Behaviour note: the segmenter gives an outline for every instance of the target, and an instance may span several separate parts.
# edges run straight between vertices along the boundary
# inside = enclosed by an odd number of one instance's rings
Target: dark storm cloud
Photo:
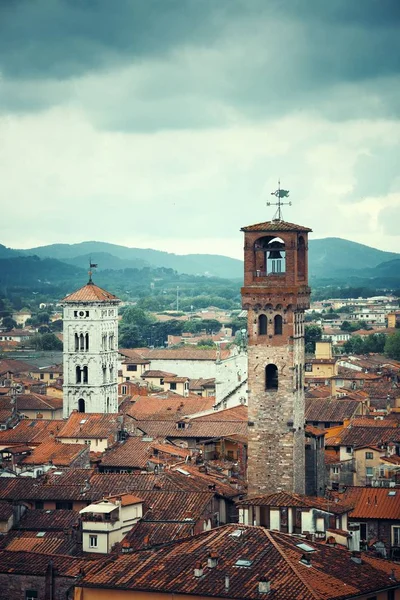
[[[9,111],[37,110],[67,101],[76,94],[76,90],[61,89],[60,82],[90,75],[104,76],[104,87],[96,83],[96,94],[79,89],[74,101],[86,103],[84,107],[98,127],[131,131],[149,131],[168,128],[200,128],[227,124],[240,117],[257,119],[285,114],[294,110],[312,110],[335,120],[364,116],[399,116],[399,81],[400,49],[398,30],[400,22],[400,0],[325,1],[317,0],[34,0],[15,0],[0,3],[0,70],[3,75],[3,91],[0,106]],[[108,74],[117,72],[119,67],[133,70],[121,83],[107,80]],[[52,90],[42,82],[52,81],[56,89]],[[146,77],[140,77],[139,70],[146,72]]]

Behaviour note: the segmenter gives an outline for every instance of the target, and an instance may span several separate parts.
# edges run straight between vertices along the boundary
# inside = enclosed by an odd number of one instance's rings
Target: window
[[[346,446],[346,453],[351,454],[352,452],[352,447],[348,446],[347,448]]]
[[[38,597],[38,592],[35,590],[26,590],[25,593],[25,600],[36,600]]]
[[[59,510],[72,510],[73,506],[73,504],[72,502],[64,501],[58,501],[60,502],[56,502],[56,509]]]
[[[84,444],[89,445],[91,444],[91,440],[84,440]]]
[[[312,372],[312,363],[306,363],[305,366],[305,371],[308,372]]]
[[[170,384],[170,388],[171,390],[175,390],[177,389],[177,385],[176,382],[171,382]]]
[[[98,536],[96,535],[89,535],[89,547],[92,548],[97,548],[98,544]]]
[[[333,469],[333,474],[339,474],[339,467],[337,466],[335,466],[331,469]]]
[[[373,459],[373,452],[365,452],[365,459]]]
[[[78,412],[83,413],[85,413],[85,400],[82,398],[81,397],[78,401]]]
[[[366,477],[373,477],[373,468],[371,467],[366,467]]]
[[[387,596],[387,600],[395,600],[395,590],[393,589],[389,590],[388,589]]]
[[[137,371],[137,365],[129,364],[131,365],[127,365],[127,371]]]
[[[35,509],[37,509],[42,510],[44,507],[44,502],[42,501],[35,501]]]
[[[88,383],[88,366],[84,366],[83,369],[83,383]]]
[[[267,333],[267,317],[265,314],[261,314],[258,319],[258,334],[261,335],[266,335]]]
[[[76,383],[81,383],[82,381],[82,371],[80,366],[76,366]]]
[[[400,527],[398,526],[393,526],[392,529],[392,545],[396,547],[400,547]]]
[[[50,379],[53,379],[54,378],[54,374],[52,373],[50,373],[49,376]]]
[[[87,352],[89,349],[89,335],[87,332],[85,335],[85,348]]]
[[[185,427],[185,423],[183,422],[178,422],[177,424],[177,428],[180,429],[184,429]]]
[[[268,364],[265,369],[265,389],[268,390],[277,390],[278,388],[278,369],[276,365],[272,364]]]
[[[123,385],[121,389],[122,389],[122,394],[125,395],[127,394],[127,386],[125,385]]]
[[[44,379],[44,375],[42,372],[40,375],[40,379],[43,380]]]
[[[274,335],[282,335],[283,320],[281,315],[276,315],[274,318]]]

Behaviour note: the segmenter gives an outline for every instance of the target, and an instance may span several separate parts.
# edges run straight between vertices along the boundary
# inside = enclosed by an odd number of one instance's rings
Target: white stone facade
[[[73,410],[90,413],[118,413],[118,385],[117,381],[118,369],[117,365],[118,353],[118,309],[119,299],[105,301],[75,302],[69,301],[64,303],[63,322],[63,340],[64,345],[63,354],[64,373],[63,396],[63,415],[66,419]]]

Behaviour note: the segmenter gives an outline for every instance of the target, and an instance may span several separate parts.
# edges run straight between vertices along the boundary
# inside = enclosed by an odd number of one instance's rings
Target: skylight
[[[243,532],[243,530],[239,529],[235,529],[230,535],[230,537],[240,538],[242,536]]]
[[[388,496],[394,496],[396,495],[396,491],[389,491],[388,494]]]
[[[80,424],[82,424],[86,423],[87,420],[86,419],[82,419],[81,421],[80,419]]]
[[[235,564],[235,566],[240,567],[246,567],[246,568],[250,567],[253,563],[253,561],[252,560],[242,559],[238,559]]]
[[[305,543],[300,543],[295,545],[304,552],[314,552],[316,549]]]
[[[38,532],[36,536],[37,537],[44,537],[46,532]]]

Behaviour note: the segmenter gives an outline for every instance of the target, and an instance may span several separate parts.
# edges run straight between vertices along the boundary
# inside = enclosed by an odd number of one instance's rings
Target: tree
[[[2,326],[6,328],[8,330],[10,330],[18,327],[18,326],[15,320],[8,316],[2,318]]]
[[[390,358],[396,360],[400,360],[400,331],[395,333],[388,336],[386,342],[384,349],[385,354]]]
[[[322,330],[320,326],[314,325],[305,325],[305,347],[306,353],[315,353],[316,342],[321,340],[322,336]]]
[[[44,334],[39,334],[35,335],[32,339],[32,343],[33,347],[37,350],[42,350],[46,351],[53,350],[63,350],[63,343],[52,333],[46,333]]]
[[[344,321],[343,321],[340,327],[341,330],[344,331],[352,331],[352,326],[350,322],[346,320]]]
[[[202,348],[212,348],[216,346],[212,339],[203,339],[205,340],[201,340],[197,343],[197,347]]]

